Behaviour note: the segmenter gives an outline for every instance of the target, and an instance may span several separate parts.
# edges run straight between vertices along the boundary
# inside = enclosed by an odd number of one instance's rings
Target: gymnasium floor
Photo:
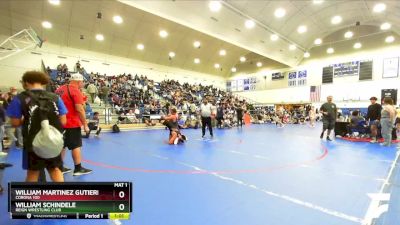
[[[290,125],[280,130],[272,125],[252,125],[240,129],[216,130],[214,139],[200,140],[200,130],[183,130],[190,140],[186,144],[179,146],[170,146],[165,144],[168,134],[167,130],[150,130],[122,132],[118,134],[106,133],[102,134],[100,139],[93,138],[85,140],[83,153],[85,160],[84,165],[94,170],[93,174],[79,177],[66,176],[66,181],[132,181],[134,185],[134,204],[132,218],[128,221],[121,220],[122,224],[151,225],[313,225],[349,225],[360,224],[370,204],[367,193],[378,193],[387,176],[396,156],[396,146],[385,148],[376,144],[362,143],[353,143],[337,140],[329,143],[319,139],[320,125],[314,129],[304,125]],[[7,212],[7,192],[0,196],[0,224],[14,225],[31,224],[110,224],[110,221],[86,220],[43,221],[10,220]],[[12,149],[7,159],[15,166],[5,170],[3,181],[4,187],[8,181],[23,181],[25,175],[20,166],[21,150]],[[396,201],[387,213],[398,214],[400,202]],[[72,167],[72,159],[68,155],[66,165]],[[397,200],[400,190],[397,186]],[[399,177],[398,173],[394,173],[394,177]],[[386,225],[396,225],[390,222]]]

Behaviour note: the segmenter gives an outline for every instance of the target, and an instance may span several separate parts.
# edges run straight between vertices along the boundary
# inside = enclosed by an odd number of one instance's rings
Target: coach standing
[[[369,123],[371,134],[371,143],[375,143],[377,142],[378,132],[378,128],[380,123],[382,107],[381,105],[377,103],[377,98],[375,97],[371,97],[370,100],[371,104],[368,108],[366,119]]]
[[[83,76],[79,74],[73,74],[71,76],[69,84],[62,86],[56,90],[56,93],[60,95],[68,111],[67,116],[67,122],[64,128],[64,148],[62,153],[63,159],[65,156],[65,147],[72,151],[72,156],[75,166],[73,174],[75,176],[77,176],[91,173],[92,171],[81,166],[81,149],[82,145],[81,126],[83,126],[86,133],[88,133],[89,129],[86,121],[86,117],[85,113],[83,95],[80,90],[83,86]],[[63,167],[61,172],[66,173],[71,172],[71,169]]]
[[[323,128],[320,138],[323,139],[325,130],[328,130],[327,135],[327,141],[331,141],[330,136],[331,131],[334,129],[337,115],[337,109],[336,105],[332,102],[333,98],[332,96],[328,96],[327,98],[327,102],[322,105],[320,109],[323,115],[323,120],[322,118],[323,124]]]
[[[211,137],[213,137],[213,133],[211,121],[212,106],[211,105],[205,97],[200,107],[201,118],[202,124],[202,139],[203,137],[204,139],[206,126],[208,126]]]

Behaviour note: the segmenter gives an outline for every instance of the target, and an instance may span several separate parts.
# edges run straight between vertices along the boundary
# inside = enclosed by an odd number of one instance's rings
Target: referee
[[[211,137],[213,137],[213,132],[211,122],[212,105],[209,103],[208,102],[206,98],[203,101],[203,102],[200,107],[201,116],[202,128],[202,139],[203,137],[204,139],[206,126],[208,126]]]

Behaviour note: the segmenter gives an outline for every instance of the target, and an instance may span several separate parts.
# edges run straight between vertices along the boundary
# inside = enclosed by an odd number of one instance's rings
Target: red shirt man
[[[82,127],[82,123],[78,112],[75,107],[76,104],[84,104],[83,95],[78,88],[74,85],[73,85],[67,84],[69,85],[64,85],[60,87],[56,90],[56,93],[60,95],[68,111],[67,116],[67,122],[64,126],[64,128],[80,128]]]
[[[72,157],[74,161],[75,167],[73,175],[76,176],[91,173],[92,171],[81,166],[81,153],[82,141],[81,126],[83,126],[85,132],[89,132],[89,129],[87,125],[85,112],[83,95],[80,90],[83,86],[83,76],[79,74],[72,74],[70,80],[69,84],[62,86],[56,90],[56,93],[59,94],[64,102],[68,112],[66,116],[67,122],[64,127],[64,143],[63,158],[65,154],[65,147],[72,151]],[[71,172],[71,169],[63,167],[62,169],[63,173]]]

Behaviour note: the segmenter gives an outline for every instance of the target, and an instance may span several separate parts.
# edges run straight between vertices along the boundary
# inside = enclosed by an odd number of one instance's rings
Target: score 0
[[[114,183],[114,197],[118,201],[125,200],[130,197],[130,191],[129,186],[130,188],[130,183],[126,182],[120,182],[118,183]],[[130,209],[129,205],[125,202],[118,202],[120,203],[116,203],[116,209],[121,212],[123,212]]]
[[[124,190],[115,190],[117,193],[118,198],[120,199],[124,199],[127,193],[125,192],[129,190],[126,189]],[[127,188],[129,187],[128,184],[129,183],[114,183],[114,187],[117,188]]]

